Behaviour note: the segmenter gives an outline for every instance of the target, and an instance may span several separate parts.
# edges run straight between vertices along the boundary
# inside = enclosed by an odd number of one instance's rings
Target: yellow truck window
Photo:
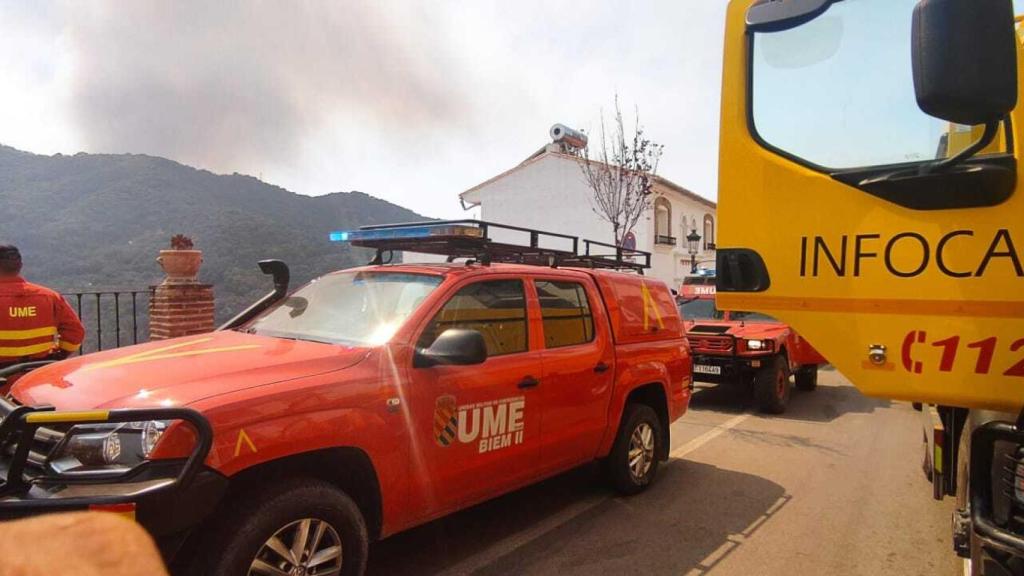
[[[911,21],[916,0],[849,0],[832,4],[825,13],[803,25],[778,32],[757,32],[751,36],[751,125],[762,144],[803,163],[829,171],[865,167],[929,161],[949,157],[981,138],[981,127],[955,125],[927,115],[916,104],[911,59]],[[983,152],[996,153],[1005,150],[1005,139],[999,137]]]

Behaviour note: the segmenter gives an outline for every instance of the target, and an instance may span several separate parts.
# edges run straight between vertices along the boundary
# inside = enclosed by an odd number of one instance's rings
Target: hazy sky
[[[586,129],[596,128],[601,108],[608,112],[616,90],[629,113],[636,106],[650,138],[665,145],[660,174],[705,196],[716,198],[719,96],[725,0],[609,1],[544,2],[536,1],[410,2],[394,0],[309,2],[145,1],[40,2],[0,0],[0,143],[37,153],[144,153],[162,156],[219,173],[242,172],[306,195],[358,189],[436,217],[461,217],[456,194],[516,164],[548,141],[547,131],[555,121]]]

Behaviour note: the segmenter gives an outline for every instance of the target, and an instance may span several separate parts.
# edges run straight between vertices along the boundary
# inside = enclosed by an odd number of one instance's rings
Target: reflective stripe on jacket
[[[74,352],[80,348],[85,332],[83,325],[74,311],[59,293],[44,287],[30,283],[19,277],[9,278],[0,278],[0,364],[8,364],[19,361],[43,358],[59,350]]]

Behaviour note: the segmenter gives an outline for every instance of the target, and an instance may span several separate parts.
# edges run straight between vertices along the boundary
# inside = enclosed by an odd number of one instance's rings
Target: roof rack
[[[467,258],[485,265],[495,262],[557,267],[562,266],[630,270],[641,273],[650,266],[651,253],[580,238],[575,236],[477,220],[456,220],[432,221],[363,226],[357,230],[330,233],[330,241],[347,242],[355,246],[377,249],[377,254],[370,264],[382,264],[390,262],[394,251],[407,251],[447,256],[449,262],[459,258]],[[509,237],[525,238],[525,243],[510,242]]]

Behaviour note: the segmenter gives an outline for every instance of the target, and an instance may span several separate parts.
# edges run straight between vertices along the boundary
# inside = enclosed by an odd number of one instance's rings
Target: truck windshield
[[[757,321],[777,322],[778,320],[766,314],[746,311],[737,311],[731,312],[727,319],[726,312],[717,309],[713,299],[697,298],[681,302],[678,307],[683,320],[714,320]]]
[[[703,319],[714,319],[720,317],[719,312],[715,307],[714,301],[711,299],[698,298],[687,301],[681,303],[679,307],[681,316],[684,320]]]
[[[442,281],[441,276],[385,272],[349,272],[328,275],[313,281],[295,292],[279,304],[271,308],[242,328],[245,332],[275,337],[359,346],[378,345],[388,341],[405,320]]]

